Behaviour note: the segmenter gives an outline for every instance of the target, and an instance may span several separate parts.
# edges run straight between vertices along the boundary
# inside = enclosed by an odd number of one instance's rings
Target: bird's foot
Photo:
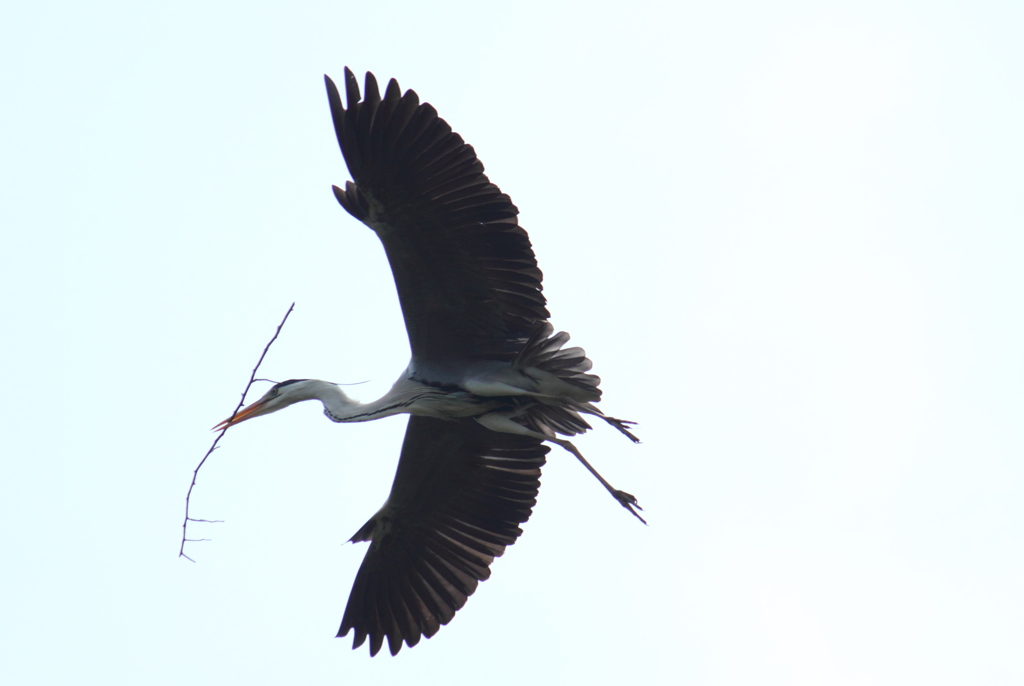
[[[635,496],[620,490],[615,490],[611,493],[621,505],[646,525],[647,524],[646,520],[633,509],[634,507],[642,511],[644,509],[639,505]]]

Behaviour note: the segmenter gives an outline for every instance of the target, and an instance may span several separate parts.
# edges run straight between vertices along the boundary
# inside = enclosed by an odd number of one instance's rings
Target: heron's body
[[[365,405],[349,399],[336,384],[309,378],[278,383],[265,396],[218,426],[225,427],[305,400],[320,400],[329,419],[341,423],[368,421],[397,414],[412,414],[391,493],[384,505],[350,540],[372,542],[352,590],[338,636],[355,629],[354,648],[369,638],[375,655],[386,637],[393,655],[406,643],[411,646],[449,621],[489,572],[489,564],[522,534],[519,525],[530,516],[549,442],[572,452],[634,516],[635,497],[611,487],[567,439],[590,429],[582,415],[598,416],[635,441],[624,421],[606,416],[594,405],[602,396],[583,349],[563,347],[569,335],[552,331],[541,287],[541,276],[526,232],[517,223],[518,208],[487,179],[473,149],[410,90],[403,95],[393,79],[382,98],[372,74],[367,74],[364,98],[353,75],[346,69],[347,109],[329,78],[328,93],[338,140],[354,181],[333,190],[342,206],[379,235],[391,265],[412,349],[410,365],[386,395]]]

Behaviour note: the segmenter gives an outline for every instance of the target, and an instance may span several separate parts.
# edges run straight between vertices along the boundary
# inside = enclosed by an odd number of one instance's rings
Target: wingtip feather
[[[364,89],[365,93],[364,98],[365,102],[379,103],[381,99],[378,88],[378,85],[374,75],[371,72],[367,71],[365,77],[365,84]]]
[[[353,109],[359,102],[361,98],[359,86],[358,82],[352,71],[346,66],[344,71],[345,77],[346,96],[347,106],[349,110]]]

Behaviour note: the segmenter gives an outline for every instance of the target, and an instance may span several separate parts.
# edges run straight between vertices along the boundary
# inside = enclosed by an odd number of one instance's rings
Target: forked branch
[[[191,517],[189,511],[191,494],[196,483],[198,472],[203,465],[216,448],[218,443],[229,427],[230,422],[244,405],[247,394],[251,386],[256,380],[256,374],[271,346],[277,338],[288,317],[294,308],[294,301],[289,308],[270,341],[266,345],[256,365],[253,369],[249,380],[241,395],[241,399],[224,429],[220,431],[214,440],[210,448],[194,470],[192,480],[186,496],[185,516],[183,523],[183,531],[179,553],[179,557],[183,557],[189,561],[196,562],[183,552],[185,544],[190,541],[194,542],[205,541],[210,539],[187,539],[187,527],[189,522],[214,523],[219,523],[224,520],[210,520]]]

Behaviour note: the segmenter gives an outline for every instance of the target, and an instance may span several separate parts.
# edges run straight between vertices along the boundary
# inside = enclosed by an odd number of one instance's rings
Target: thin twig
[[[198,522],[219,523],[224,520],[210,520],[193,518],[189,516],[190,497],[196,481],[199,470],[217,447],[218,442],[230,426],[230,422],[244,405],[246,396],[250,388],[255,381],[257,372],[271,346],[277,338],[288,317],[294,308],[294,301],[284,316],[275,333],[264,349],[256,365],[253,370],[247,385],[241,396],[240,402],[232,414],[223,430],[218,434],[210,448],[194,470],[192,480],[186,496],[185,517],[183,523],[182,540],[178,555],[192,562],[196,562],[184,553],[185,543],[189,541],[204,541],[210,539],[187,539],[187,526],[189,521]]]

